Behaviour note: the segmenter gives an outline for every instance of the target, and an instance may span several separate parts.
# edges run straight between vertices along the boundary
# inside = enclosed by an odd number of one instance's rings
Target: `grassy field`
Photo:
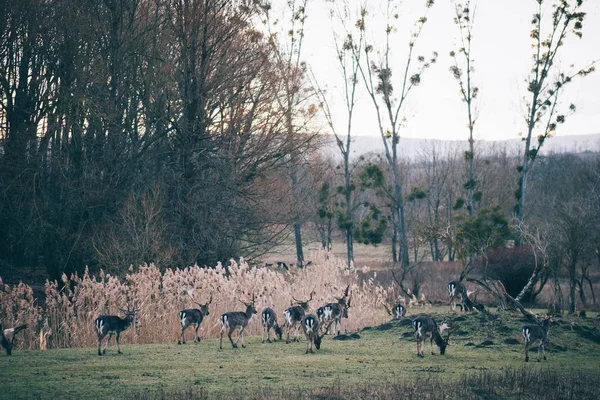
[[[126,332],[122,338],[122,355],[117,354],[114,346],[110,346],[105,357],[97,357],[95,348],[62,349],[43,351],[15,351],[11,357],[0,356],[2,379],[0,398],[174,398],[205,398],[217,395],[227,397],[264,398],[269,393],[276,397],[289,397],[282,393],[306,394],[306,398],[360,398],[365,388],[404,390],[401,385],[413,382],[429,382],[439,386],[449,382],[472,391],[475,384],[466,383],[466,379],[475,379],[491,385],[491,378],[485,378],[485,372],[494,372],[497,379],[505,381],[509,375],[521,376],[527,371],[546,375],[546,380],[556,383],[558,378],[566,376],[565,390],[577,390],[576,398],[593,398],[598,389],[600,366],[600,322],[594,315],[582,320],[559,319],[551,326],[550,343],[547,347],[548,361],[535,362],[536,351],[531,353],[533,361],[525,366],[520,329],[525,322],[519,314],[500,313],[501,321],[484,321],[481,315],[452,314],[445,307],[419,310],[433,313],[437,320],[452,322],[460,326],[451,339],[446,355],[440,356],[437,347],[434,355],[430,355],[428,343],[424,359],[417,358],[414,333],[408,321],[397,321],[359,331],[360,339],[340,341],[326,335],[321,350],[314,354],[305,354],[305,342],[261,344],[260,337],[249,337],[247,349],[232,349],[228,343],[222,352],[218,352],[218,340],[204,340],[199,344],[177,344],[129,345]],[[572,381],[579,379],[591,387],[577,385]],[[522,386],[532,386],[519,377]],[[533,382],[539,382],[539,376],[534,374]],[[496,398],[508,398],[505,393]]]

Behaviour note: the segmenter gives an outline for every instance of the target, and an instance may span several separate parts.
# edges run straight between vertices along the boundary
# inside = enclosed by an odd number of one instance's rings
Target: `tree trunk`
[[[577,280],[574,272],[575,270],[575,265],[571,265],[569,269],[569,287],[569,309],[568,313],[570,314],[574,314],[576,309],[576,292]]]

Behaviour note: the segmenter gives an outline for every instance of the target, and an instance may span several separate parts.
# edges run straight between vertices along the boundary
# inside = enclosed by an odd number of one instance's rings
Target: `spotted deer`
[[[525,341],[525,362],[529,361],[528,351],[531,344],[539,340],[538,350],[537,361],[540,362],[540,352],[542,352],[544,361],[546,360],[545,349],[545,343],[547,342],[549,329],[550,317],[542,319],[542,325],[527,325],[523,327],[522,331],[523,337]]]
[[[255,299],[253,294],[252,299],[249,303],[241,301],[246,307],[245,312],[227,312],[221,315],[220,320],[221,324],[220,337],[220,350],[222,350],[222,343],[223,335],[228,328],[228,336],[233,348],[238,348],[237,341],[238,343],[241,337],[242,342],[242,347],[245,348],[244,337],[244,331],[253,316],[257,311],[254,305]],[[238,338],[234,344],[231,336],[234,330],[239,328]]]
[[[387,313],[395,320],[399,320],[405,317],[406,315],[406,309],[402,303],[396,303],[392,309],[389,308],[387,304],[383,303],[382,303]]]
[[[298,341],[299,334],[300,324],[306,313],[309,309],[309,303],[312,299],[314,294],[314,290],[310,295],[309,299],[305,301],[298,300],[293,297],[291,298],[295,301],[296,305],[293,305],[285,310],[284,313],[285,326],[287,327],[287,331],[286,344],[289,344],[290,342],[289,338],[291,329],[295,329],[294,341]]]
[[[450,306],[452,311],[456,311],[457,300],[459,300],[461,304],[460,305],[461,311],[470,311],[473,306],[468,296],[467,290],[465,286],[459,281],[453,281],[448,284],[448,290],[450,298]]]
[[[416,332],[417,344],[417,357],[424,357],[423,349],[425,340],[428,336],[430,339],[431,353],[433,356],[433,341],[435,341],[437,346],[440,348],[440,354],[444,356],[449,339],[451,331],[448,324],[443,323],[439,328],[437,323],[431,316],[422,315],[413,319],[413,326]],[[445,330],[448,330],[448,335],[446,339],[442,339],[442,335]]]
[[[194,301],[199,307],[199,309],[186,309],[179,312],[180,321],[182,327],[180,337],[177,344],[185,344],[184,335],[185,330],[191,325],[194,325],[195,329],[194,342],[195,343],[202,341],[198,332],[200,325],[203,321],[205,317],[209,315],[209,306],[212,302],[212,293],[208,302],[204,304],[199,303]]]
[[[318,318],[314,315],[311,314],[304,317],[301,322],[301,325],[306,338],[307,346],[306,350],[306,354],[310,353],[314,353],[313,344],[319,350],[324,336],[326,332],[329,328],[333,322],[332,320],[327,323],[329,324],[325,326],[321,333],[319,333],[321,325]]]
[[[271,343],[270,334],[272,328],[276,336],[281,340],[282,338],[282,330],[278,323],[276,314],[273,309],[268,307],[263,310],[261,315],[261,319],[263,330],[262,343],[266,342],[265,341],[265,335],[266,333],[268,343]]]
[[[138,321],[137,317],[139,309],[130,310],[128,306],[127,310],[121,309],[119,310],[125,315],[125,319],[114,315],[100,315],[95,321],[95,328],[97,333],[98,347],[98,355],[101,356],[106,353],[106,350],[114,333],[115,336],[118,353],[121,354],[119,341],[121,332],[125,331],[132,325],[137,325]],[[102,352],[100,351],[102,339],[108,334],[108,338]]]
[[[0,344],[5,350],[8,357],[12,354],[12,350],[14,346],[14,341],[17,334],[21,331],[27,328],[27,324],[22,325],[12,328],[3,329],[1,322],[0,325]]]
[[[350,307],[351,300],[349,296],[349,286],[347,286],[342,297],[336,298],[337,302],[335,303],[329,303],[322,307],[323,311],[321,322],[322,323],[329,321],[332,321],[334,325],[334,331],[338,336],[340,332],[339,327],[341,323],[342,318],[348,318],[348,310]]]

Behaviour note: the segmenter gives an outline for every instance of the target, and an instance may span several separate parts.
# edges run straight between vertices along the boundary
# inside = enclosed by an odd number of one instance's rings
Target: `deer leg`
[[[111,339],[113,334],[111,333],[109,333],[108,336],[108,338],[103,350],[103,354],[107,353],[106,352],[106,350],[109,344],[110,340]]]
[[[543,340],[541,346],[542,350],[543,358],[545,360],[547,360],[545,352],[545,343]]]
[[[182,328],[180,337],[178,341],[178,344],[185,344],[184,335],[185,329],[188,327],[182,324]]]
[[[102,353],[100,349],[101,349],[101,342],[103,338],[103,336],[99,335],[98,336],[98,355],[101,356],[102,356]]]
[[[119,338],[120,340],[120,332],[117,332],[116,335],[116,342],[117,346],[118,354],[121,354],[120,347]]]
[[[238,337],[238,342],[241,336],[242,345],[242,348],[244,348],[246,347],[244,341],[244,332],[245,328],[243,325],[240,329]]]
[[[299,342],[299,328],[300,328],[298,324],[295,328],[295,335],[294,340],[295,342]]]
[[[433,334],[430,339],[430,342],[431,354],[434,355],[433,346]]]
[[[200,337],[198,333],[200,325],[199,323],[197,324],[195,324],[195,335],[194,340],[195,344],[197,341],[199,344],[200,340]]]
[[[285,343],[288,344],[290,343],[290,331],[292,330],[292,326],[289,324],[287,325],[288,329],[287,336],[285,340]]]
[[[526,339],[525,344],[525,362],[528,362],[529,360],[528,351],[529,343]]]
[[[231,343],[233,348],[238,348],[237,343],[234,343],[232,339],[232,335],[234,328],[230,328],[228,332],[228,337]]]
[[[540,343],[538,347],[537,361],[539,362],[541,361],[540,358],[540,354],[543,347],[543,341],[540,341]]]
[[[267,327],[267,342],[270,343],[271,343],[270,334],[271,327]]]
[[[220,332],[220,350],[222,350],[222,342],[224,330],[225,329],[223,325]]]

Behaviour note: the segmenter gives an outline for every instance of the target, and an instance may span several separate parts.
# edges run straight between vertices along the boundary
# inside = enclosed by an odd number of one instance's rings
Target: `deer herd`
[[[313,299],[314,289],[307,300],[299,300],[293,297],[290,307],[283,311],[283,325],[279,324],[276,312],[268,306],[261,312],[261,323],[263,330],[262,343],[271,343],[271,329],[277,339],[282,340],[284,328],[286,332],[286,343],[290,343],[290,331],[294,331],[294,341],[299,341],[300,329],[306,338],[306,353],[314,353],[313,347],[320,349],[323,337],[328,334],[332,326],[334,335],[339,335],[342,319],[347,318],[351,303],[350,287],[348,285],[340,297],[336,297],[336,301],[317,308],[314,314],[310,314],[310,303]],[[138,308],[120,309],[125,318],[113,315],[100,315],[95,321],[99,356],[105,354],[111,338],[115,335],[117,352],[121,353],[119,340],[120,334],[131,326],[138,326]],[[412,325],[416,334],[418,357],[424,357],[424,341],[429,338],[432,355],[434,341],[439,348],[440,354],[444,355],[449,342],[450,334],[458,328],[443,322],[440,326],[430,315],[418,315],[412,318]],[[222,351],[223,336],[226,332],[233,348],[238,348],[238,341],[245,349],[244,332],[257,310],[255,306],[255,295],[248,301],[238,300],[246,306],[245,311],[233,311],[222,314],[219,319],[221,325],[219,347]],[[194,342],[200,342],[199,328],[205,317],[210,316],[209,309],[213,299],[211,294],[209,301],[203,304],[193,301],[198,305],[199,309],[186,309],[178,312],[182,330],[177,344],[185,344],[184,333],[189,326],[194,325]],[[537,360],[540,361],[540,353],[546,361],[545,347],[548,337],[549,324],[552,320],[548,317],[542,319],[542,323],[523,326],[522,333],[525,344],[525,362],[529,361],[528,349],[535,342],[539,342]],[[471,294],[460,281],[453,281],[448,284],[451,311],[455,311],[457,306],[463,311],[479,310],[478,304],[470,299]],[[9,356],[14,345],[15,334],[27,328],[25,324],[14,328],[3,329],[0,323],[0,342]],[[394,320],[406,319],[406,307],[401,303],[397,303],[390,309],[386,303],[382,305]],[[237,328],[238,334],[236,341],[232,340],[232,334]],[[101,352],[101,342],[108,335],[104,348]],[[442,336],[447,332],[446,339]]]

